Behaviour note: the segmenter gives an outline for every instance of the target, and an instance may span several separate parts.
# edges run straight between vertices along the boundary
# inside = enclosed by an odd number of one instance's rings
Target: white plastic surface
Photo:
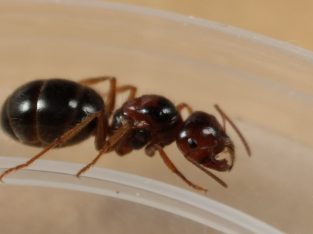
[[[79,179],[72,175],[84,165],[44,160],[40,160],[24,172],[15,174],[13,177],[7,177],[4,183],[9,184],[25,186],[36,186],[70,190],[106,196],[141,204],[175,214],[201,224],[216,231],[224,233],[282,233],[270,226],[258,220],[239,211],[200,195],[156,181],[149,179],[129,174],[106,169],[94,168]],[[10,167],[22,163],[24,159],[5,157],[0,157],[0,164],[2,169]]]

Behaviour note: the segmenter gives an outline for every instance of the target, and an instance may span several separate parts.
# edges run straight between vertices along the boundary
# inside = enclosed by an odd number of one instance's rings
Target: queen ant
[[[122,156],[136,150],[144,148],[147,155],[152,157],[157,151],[168,168],[194,189],[207,192],[207,189],[193,183],[180,172],[164,151],[164,147],[176,141],[178,147],[186,159],[208,175],[221,185],[227,187],[226,183],[206,168],[221,171],[228,171],[232,169],[235,159],[235,150],[233,142],[226,133],[225,125],[227,121],[233,128],[243,143],[248,155],[252,155],[249,146],[237,127],[219,106],[215,105],[216,109],[222,117],[223,127],[214,116],[200,111],[193,111],[189,105],[182,103],[176,106],[165,97],[157,95],[144,95],[136,98],[137,87],[129,85],[117,87],[115,77],[102,77],[88,78],[77,82],[61,79],[38,80],[27,83],[19,88],[6,99],[2,109],[2,129],[14,139],[25,144],[44,148],[40,152],[24,163],[8,169],[0,174],[0,180],[10,173],[25,168],[41,157],[52,148],[62,147],[79,143],[92,135],[95,135],[95,147],[99,151],[97,156],[77,173],[78,177],[94,165],[103,154],[113,151]],[[102,96],[89,86],[91,86],[104,81],[110,81],[110,87],[105,104]],[[121,107],[114,111],[117,92],[129,92],[127,100]],[[184,121],[181,114],[183,109],[188,109],[189,117]],[[220,153],[228,151],[229,158],[219,158]],[[111,124],[109,124],[109,120],[113,113]]]

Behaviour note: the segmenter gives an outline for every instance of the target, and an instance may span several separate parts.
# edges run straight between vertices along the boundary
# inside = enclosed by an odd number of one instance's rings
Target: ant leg
[[[80,81],[81,84],[88,85],[88,86],[97,84],[97,83],[109,80],[110,82],[110,86],[109,91],[107,95],[107,111],[109,118],[112,114],[115,106],[116,98],[116,94],[124,92],[129,91],[129,95],[128,96],[127,101],[132,99],[135,98],[137,90],[138,89],[134,86],[130,85],[117,86],[116,83],[116,78],[114,77],[107,76],[103,76],[101,77],[87,78]]]
[[[233,128],[241,140],[245,148],[248,155],[251,156],[251,150],[247,142],[242,134],[238,128],[233,122],[220,107],[216,104],[214,106],[215,108],[219,113],[224,120],[222,121],[225,121],[226,120]]]
[[[96,123],[95,136],[95,146],[97,150],[101,149],[104,146],[108,132],[109,125],[107,119],[103,110],[100,114]]]
[[[110,118],[115,106],[116,96],[116,78],[111,76],[100,76],[102,77],[97,77],[87,78],[79,81],[80,84],[91,86],[89,85],[94,85],[100,82],[107,81],[111,82],[110,83],[110,86],[109,91],[107,95],[107,113]]]
[[[177,105],[176,108],[180,113],[181,113],[184,108],[186,108],[189,113],[190,114],[194,113],[193,112],[192,108],[186,103],[181,103]]]
[[[130,85],[122,85],[124,86],[120,86],[116,88],[116,92],[120,93],[122,92],[129,91],[129,95],[128,96],[127,101],[134,99],[136,96],[137,91],[137,87]]]
[[[79,177],[85,172],[89,169],[94,165],[96,164],[103,154],[109,152],[113,150],[116,145],[129,131],[132,127],[132,125],[128,123],[124,123],[121,128],[115,133],[107,140],[102,148],[99,152],[97,156],[89,163],[80,170],[77,172],[76,176]]]
[[[103,113],[99,112],[95,112],[97,113],[92,114],[87,117],[83,121],[67,131],[62,135],[55,140],[45,148],[37,154],[30,159],[24,163],[8,169],[1,173],[0,176],[0,182],[7,175],[15,171],[19,170],[28,166],[41,157],[51,149],[56,147],[65,143],[71,139],[75,136],[84,128],[96,118],[100,119],[102,115],[103,117]]]
[[[226,122],[225,118],[222,117],[222,123],[223,127],[222,125],[224,132],[226,132]]]
[[[163,149],[163,147],[157,144],[155,144],[151,147],[154,147],[159,153],[167,167],[174,173],[179,176],[182,180],[190,186],[197,190],[207,192],[207,189],[204,188],[195,184],[189,180],[178,170],[174,164],[169,158]]]
[[[80,83],[84,85],[85,85],[89,86],[94,85],[101,82],[109,80],[115,80],[117,79],[113,76],[101,76],[97,77],[93,77],[82,79],[78,82]]]
[[[188,157],[185,158],[188,160],[197,167],[208,175],[221,185],[226,188],[228,187],[226,183],[214,174],[202,166],[202,165]]]

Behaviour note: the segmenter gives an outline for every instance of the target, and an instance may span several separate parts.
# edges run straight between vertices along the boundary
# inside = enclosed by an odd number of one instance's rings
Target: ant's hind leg
[[[24,168],[30,165],[34,162],[41,157],[51,149],[63,144],[64,144],[78,134],[90,123],[97,118],[101,118],[102,115],[103,117],[103,112],[97,112],[93,114],[92,114],[87,117],[83,121],[67,131],[62,135],[56,139],[50,144],[37,154],[30,159],[24,163],[8,169],[1,173],[0,176],[0,182],[7,175],[13,172]]]
[[[110,117],[115,107],[116,97],[116,78],[112,76],[101,76],[99,77],[93,77],[84,79],[79,81],[81,84],[89,86],[94,85],[101,82],[108,81],[110,82],[109,93],[108,91],[107,98],[106,102],[107,104],[107,113]]]
[[[100,82],[106,81],[110,81],[110,85],[109,90],[107,94],[105,94],[107,98],[106,103],[107,101],[107,110],[108,116],[109,118],[112,114],[114,110],[116,101],[116,97],[117,93],[129,92],[129,94],[127,98],[127,101],[132,99],[135,98],[137,92],[137,88],[135,86],[129,85],[117,86],[116,78],[111,76],[103,76],[99,77],[87,78],[79,81],[79,83],[83,84],[88,86],[95,85]]]
[[[155,148],[159,153],[164,162],[169,169],[178,176],[186,183],[190,186],[197,190],[207,192],[207,189],[204,188],[195,184],[186,178],[177,168],[174,164],[169,158],[165,151],[164,151],[162,146],[155,144],[151,146],[151,147]]]
[[[181,113],[183,109],[187,109],[187,110],[189,113],[190,114],[194,113],[193,112],[193,108],[192,110],[191,106],[186,103],[181,103],[177,105],[176,108],[180,113]]]

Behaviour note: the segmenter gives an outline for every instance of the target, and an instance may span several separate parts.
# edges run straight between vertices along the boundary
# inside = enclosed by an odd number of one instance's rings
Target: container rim
[[[27,174],[27,176],[23,176],[23,173],[17,173],[11,176],[5,177],[5,184],[42,187],[57,188],[83,192],[112,197],[142,204],[161,210],[164,210],[189,219],[207,226],[216,228],[218,230],[228,233],[233,233],[230,229],[218,223],[211,222],[200,215],[203,213],[208,214],[226,222],[253,233],[282,233],[269,225],[240,211],[213,200],[208,197],[173,186],[162,182],[128,173],[107,169],[95,167],[84,174],[82,180],[76,179],[73,175],[84,165],[75,163],[63,162],[51,160],[37,160],[34,164],[22,171],[25,172],[36,172],[38,176],[31,174]],[[88,183],[83,183],[86,178],[94,180],[112,183],[121,186],[130,187],[139,192],[134,194],[130,194],[124,196],[116,191],[102,186],[89,186]],[[176,213],[172,210],[165,207],[157,200],[161,197],[171,200],[175,200],[179,203],[187,205],[195,209],[200,214],[188,214],[188,210],[181,213]],[[0,168],[5,169],[16,165],[25,162],[25,158],[11,157],[0,156]],[[147,202],[144,197],[138,196],[141,192],[147,192],[154,195],[151,203],[151,199]],[[72,178],[76,181],[72,183],[63,181],[60,176],[56,175],[60,175]],[[53,173],[48,179],[41,175]]]

